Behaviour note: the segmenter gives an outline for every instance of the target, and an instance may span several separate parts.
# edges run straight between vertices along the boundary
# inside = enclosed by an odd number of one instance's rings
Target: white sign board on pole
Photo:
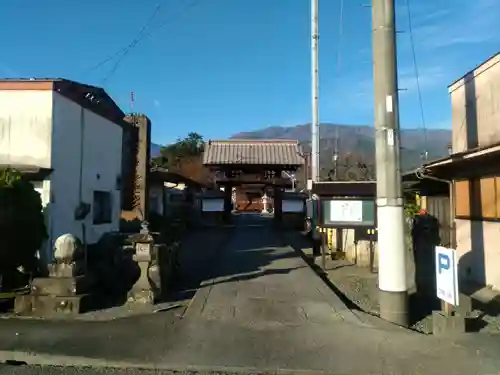
[[[330,203],[330,218],[331,222],[363,222],[363,201],[341,200],[332,200]]]
[[[307,185],[306,187],[308,191],[311,191],[313,187],[313,181],[312,179],[308,179],[307,181]]]
[[[203,199],[202,202],[202,211],[205,212],[223,212],[224,210],[224,200],[222,199]]]
[[[446,302],[457,307],[459,304],[458,274],[457,270],[458,268],[455,250],[436,245],[435,249],[436,279],[437,297]]]

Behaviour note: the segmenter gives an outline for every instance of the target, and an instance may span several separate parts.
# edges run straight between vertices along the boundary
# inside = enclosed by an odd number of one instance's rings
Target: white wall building
[[[49,242],[40,252],[42,260],[52,259],[52,247],[56,237],[70,232],[90,244],[97,242],[104,233],[118,230],[121,210],[120,192],[122,164],[122,142],[124,113],[102,89],[62,79],[24,80],[0,80],[0,165],[21,166],[32,166],[52,170],[47,178],[34,184],[41,194],[45,209],[49,235]],[[78,220],[75,216],[82,205],[91,209],[83,220]]]

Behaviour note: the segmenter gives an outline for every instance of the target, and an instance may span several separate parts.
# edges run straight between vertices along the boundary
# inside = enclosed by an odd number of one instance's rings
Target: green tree
[[[157,166],[169,169],[178,168],[186,159],[190,159],[194,157],[200,157],[203,151],[204,145],[203,137],[199,134],[191,131],[185,138],[179,139],[174,143],[164,147],[161,150],[161,155],[153,159],[153,164]]]

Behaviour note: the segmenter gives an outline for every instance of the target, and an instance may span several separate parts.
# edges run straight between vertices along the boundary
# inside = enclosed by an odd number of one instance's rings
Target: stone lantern
[[[147,222],[143,222],[141,226],[141,232],[131,237],[134,247],[134,251],[133,258],[138,264],[140,271],[140,276],[129,292],[128,300],[131,302],[154,303],[155,299],[155,293],[156,289],[160,289],[159,274],[157,265],[157,254],[154,237],[149,231]]]
[[[265,192],[262,198],[263,207],[262,212],[263,213],[268,213],[268,199],[269,199],[266,193]]]

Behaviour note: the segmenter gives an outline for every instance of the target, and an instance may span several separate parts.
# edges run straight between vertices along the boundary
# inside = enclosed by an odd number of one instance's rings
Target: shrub
[[[0,273],[9,272],[20,266],[30,268],[36,253],[40,248],[47,237],[47,233],[44,221],[42,210],[41,197],[31,183],[22,178],[20,173],[11,169],[0,170],[0,236],[2,243],[0,247]]]

